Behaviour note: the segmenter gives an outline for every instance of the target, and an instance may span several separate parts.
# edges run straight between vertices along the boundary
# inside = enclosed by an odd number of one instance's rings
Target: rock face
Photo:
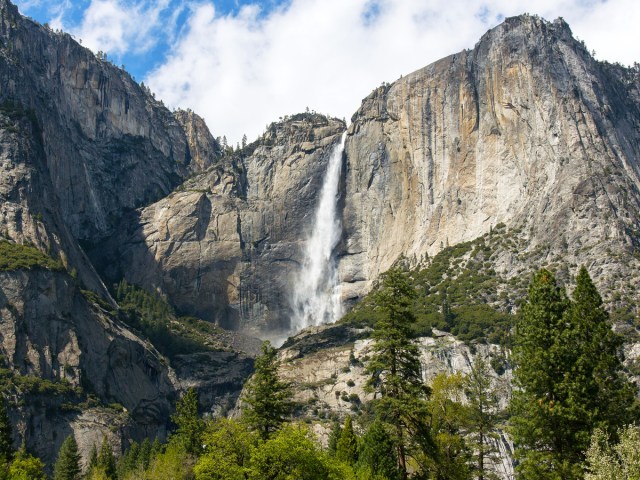
[[[565,260],[589,265],[593,276],[602,284],[603,278],[628,269],[625,264],[638,240],[637,225],[639,208],[640,106],[638,99],[638,72],[596,62],[561,19],[552,23],[530,16],[510,18],[484,35],[474,49],[445,58],[394,83],[376,89],[353,116],[346,144],[347,169],[344,192],[344,238],[340,266],[345,299],[356,299],[402,254],[415,263],[447,246],[479,237],[500,222],[524,230],[530,250],[545,244],[569,257]],[[624,256],[618,263],[607,251]]]
[[[4,379],[14,378],[23,383],[14,388],[9,408],[18,446],[22,440],[50,466],[64,437],[72,432],[85,453],[106,434],[117,449],[131,438],[164,436],[170,412],[179,391],[193,384],[201,385],[208,409],[225,395],[237,394],[252,367],[250,358],[230,352],[215,352],[231,367],[209,367],[207,380],[197,380],[198,361],[187,358],[179,364],[180,378],[149,342],[140,339],[117,320],[117,307],[78,241],[90,246],[107,237],[126,212],[165,196],[188,175],[205,169],[219,158],[219,148],[199,117],[191,112],[177,112],[177,119],[126,73],[77,44],[69,35],[55,33],[20,16],[15,6],[5,0],[0,0],[0,223],[0,241],[33,246],[60,262],[66,271],[50,271],[43,268],[0,270],[0,349]],[[96,302],[100,296],[108,302],[99,306]],[[38,384],[50,389],[39,393]],[[78,394],[85,402],[78,404]]]
[[[189,148],[189,152],[188,165],[192,173],[199,173],[204,171],[215,163],[223,154],[222,147],[216,139],[214,139],[202,118],[190,110],[178,110],[174,112],[175,118],[185,132],[186,138]]]
[[[120,324],[116,323],[96,305],[89,302],[81,293],[74,279],[67,274],[36,269],[30,271],[0,272],[0,348],[13,373],[81,388],[106,402],[118,402],[130,413],[112,426],[129,426],[128,433],[139,438],[163,433],[175,388],[159,355]],[[23,434],[28,444],[48,460],[54,460],[52,445],[59,446],[65,438],[64,432],[70,432],[78,415],[63,414],[62,419],[54,415],[44,415],[47,406],[56,402],[55,396],[42,402],[32,402],[18,414],[18,424],[23,423]],[[62,412],[59,404],[51,410]],[[108,422],[102,430],[108,430]]]
[[[225,328],[238,329],[266,337],[288,329],[290,283],[301,261],[303,240],[310,229],[318,194],[332,147],[339,139],[346,126],[340,121],[313,114],[301,114],[272,125],[259,141],[239,152],[228,156],[206,172],[184,183],[176,192],[128,217],[116,236],[111,239],[107,255],[102,248],[93,255],[110,279],[126,278],[129,282],[164,293],[182,313],[194,315],[218,323]]]
[[[74,236],[79,239],[96,241],[109,233],[123,212],[150,202],[168,194],[189,170],[190,155],[184,131],[170,112],[161,106],[148,91],[134,82],[128,74],[104,59],[98,59],[87,49],[81,46],[67,34],[56,33],[21,17],[16,7],[6,0],[1,0],[0,8],[0,102],[10,102],[30,111],[41,129],[43,152],[58,202],[58,208]]]
[[[369,376],[365,370],[366,361],[372,353],[372,339],[366,338],[367,330],[355,330],[344,325],[334,325],[309,329],[287,341],[279,355],[281,363],[279,374],[293,385],[294,399],[301,407],[300,415],[325,425],[324,431],[330,430],[330,421],[319,420],[338,416],[341,420],[351,413],[357,419],[362,403],[373,399],[373,395],[364,389]],[[475,344],[473,349],[446,333],[437,331],[435,337],[423,337],[416,339],[420,354],[420,361],[424,382],[429,385],[438,374],[470,373],[475,358],[479,356],[493,365],[501,365],[500,374],[492,370],[493,386],[499,394],[500,408],[505,409],[510,399],[512,372],[505,358],[505,353],[498,345],[484,344]],[[513,444],[501,430],[495,444],[498,457],[489,467],[499,478],[507,480],[514,478],[513,459]]]

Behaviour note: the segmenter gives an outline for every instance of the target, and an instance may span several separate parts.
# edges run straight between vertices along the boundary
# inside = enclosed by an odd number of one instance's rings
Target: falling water
[[[341,232],[341,223],[337,215],[338,191],[346,133],[345,131],[340,143],[334,147],[323,183],[312,232],[306,242],[303,266],[294,285],[293,298],[293,315],[290,329],[295,333],[306,327],[334,322],[340,317],[342,310],[336,264],[333,255],[334,249],[340,238]]]

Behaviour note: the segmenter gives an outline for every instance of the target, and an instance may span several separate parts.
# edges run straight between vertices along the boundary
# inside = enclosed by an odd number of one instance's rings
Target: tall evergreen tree
[[[54,466],[54,480],[78,480],[81,478],[80,457],[77,444],[73,435],[69,435],[63,442],[59,451],[57,459]]]
[[[358,441],[353,429],[352,420],[351,416],[349,414],[346,418],[344,427],[341,432],[336,449],[336,458],[352,466],[357,461],[358,449]]]
[[[277,359],[277,351],[266,340],[262,346],[262,354],[255,360],[255,372],[246,389],[243,400],[247,406],[243,414],[246,421],[265,440],[280,427],[290,414],[293,406],[291,402],[291,389],[289,384],[279,379],[278,372],[279,363]]]
[[[103,439],[100,450],[98,456],[97,468],[102,470],[107,478],[110,480],[117,480],[117,474],[116,463],[112,448],[106,436]]]
[[[11,433],[11,426],[4,399],[0,397],[0,461],[6,464],[10,461],[13,456],[14,451]]]
[[[187,452],[191,454],[198,454],[202,449],[202,437],[205,427],[204,421],[199,417],[198,412],[199,409],[197,392],[193,389],[189,389],[176,405],[176,411],[171,420],[176,424],[177,428],[174,434],[173,441],[177,441],[183,444]]]
[[[413,341],[411,326],[415,319],[411,309],[416,293],[409,283],[405,273],[397,267],[383,273],[381,286],[373,295],[374,302],[381,315],[372,332],[373,344],[371,358],[367,366],[367,372],[371,375],[366,386],[378,397],[376,407],[382,420],[394,426],[395,430],[398,462],[404,479],[407,475],[407,448],[409,441],[408,429],[412,428],[419,429],[425,417],[424,404],[422,400],[428,391],[422,382],[419,349]]]
[[[567,319],[571,329],[565,343],[570,344],[574,355],[565,388],[567,397],[573,399],[574,404],[572,411],[575,448],[584,452],[588,446],[595,426],[610,434],[615,434],[620,427],[638,419],[631,416],[631,409],[634,403],[636,388],[623,376],[622,351],[622,337],[614,333],[609,322],[609,316],[604,308],[602,299],[584,266],[582,266],[576,280],[576,287],[572,295],[573,302],[567,313]],[[578,458],[582,459],[582,452]]]
[[[567,479],[582,478],[584,455],[593,429],[599,426],[610,432],[623,422],[633,402],[632,390],[621,374],[621,362],[618,356],[620,341],[610,329],[601,298],[583,267],[578,275],[576,288],[573,295],[574,302],[569,302],[550,272],[542,270],[535,275],[516,330],[513,358],[515,366],[514,379],[518,389],[514,392],[510,406],[512,414],[512,431],[516,447],[516,456],[520,461],[518,468],[521,477],[527,479]]]
[[[341,436],[342,428],[339,421],[335,420],[333,426],[328,439],[328,452],[332,455],[336,454],[338,442]]]
[[[487,461],[492,459],[497,453],[492,440],[497,436],[495,430],[498,423],[499,403],[498,392],[494,384],[495,380],[493,372],[489,364],[481,356],[477,355],[471,368],[471,372],[465,377],[465,392],[467,399],[467,427],[473,442],[475,462],[474,472],[479,480],[493,477],[493,475],[487,475]]]
[[[392,437],[389,433],[383,422],[377,417],[363,435],[358,460],[358,464],[359,470],[363,470],[377,474],[389,480],[395,480],[400,478],[396,453],[396,447]]]

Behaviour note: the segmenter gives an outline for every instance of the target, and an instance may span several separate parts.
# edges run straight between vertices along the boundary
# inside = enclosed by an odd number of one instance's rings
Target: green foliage
[[[60,261],[53,259],[33,246],[14,243],[4,240],[0,240],[0,271],[9,271],[27,269],[35,269],[40,268],[55,271],[65,271],[64,267]]]
[[[208,337],[216,334],[219,330],[214,325],[192,317],[184,317],[178,318],[172,308],[164,299],[157,295],[153,295],[123,280],[118,285],[116,292],[116,298],[122,310],[121,318],[127,325],[140,332],[149,339],[159,351],[171,359],[176,355],[208,351],[213,349],[208,343]]]
[[[328,443],[328,452],[331,456],[336,454],[338,442],[340,438],[342,430],[341,424],[336,420],[333,424],[331,432],[329,436]]]
[[[622,366],[618,353],[620,339],[611,331],[601,298],[583,267],[578,275],[572,303],[568,300],[563,290],[559,289],[552,274],[544,269],[535,275],[517,327],[513,354],[515,383],[520,388],[514,391],[510,407],[513,438],[517,446],[516,457],[521,461],[518,470],[522,478],[582,478],[584,455],[594,428],[599,427],[613,433],[625,420],[633,403],[633,389],[622,376]]]
[[[200,452],[202,448],[202,437],[205,427],[204,421],[198,415],[198,398],[196,390],[192,388],[188,390],[176,405],[176,411],[171,418],[177,428],[171,438],[172,443],[178,443],[184,446],[185,451],[189,454],[196,454]]]
[[[243,413],[246,422],[259,433],[260,437],[265,440],[281,426],[292,412],[291,389],[289,384],[280,380],[278,374],[279,363],[277,359],[277,351],[266,340],[262,346],[262,354],[255,360],[255,372],[247,385],[243,399],[247,406]]]
[[[108,480],[117,480],[117,471],[115,458],[113,452],[111,445],[106,437],[104,437],[101,446],[98,456],[97,463],[97,469],[98,469],[104,472],[104,474]]]
[[[44,472],[44,463],[38,458],[31,455],[26,451],[26,447],[23,445],[21,449],[16,454],[8,469],[8,480],[46,480],[46,476]]]
[[[81,475],[80,462],[80,457],[77,444],[73,435],[69,435],[63,442],[59,451],[57,459],[54,466],[54,480],[79,480]]]
[[[250,430],[246,425],[236,421],[225,419],[218,419],[208,423],[203,436],[203,442],[205,446],[205,453],[198,460],[194,469],[197,480],[245,480],[252,451],[258,446],[259,438],[257,433]]]
[[[424,448],[418,458],[423,472],[428,472],[433,478],[440,479],[462,480],[470,478],[469,462],[471,457],[471,453],[463,437],[463,430],[467,422],[468,412],[466,406],[462,403],[465,381],[463,374],[457,373],[449,375],[442,373],[433,378],[431,389],[431,396],[428,402],[428,409],[431,420],[431,434],[433,445],[429,448]]]
[[[6,465],[10,461],[13,456],[14,450],[11,435],[11,424],[7,412],[6,406],[3,398],[0,398],[0,461]]]
[[[373,472],[381,479],[396,480],[400,478],[400,473],[398,469],[398,462],[396,454],[396,446],[385,424],[377,417],[366,431],[362,438],[358,461],[358,472],[362,474],[362,478],[373,478]],[[372,475],[370,477],[364,476],[368,473]]]
[[[358,455],[358,441],[353,429],[352,420],[351,416],[349,414],[346,418],[344,427],[341,432],[336,448],[336,458],[341,461],[347,464],[352,465],[356,463]]]
[[[142,477],[133,477],[137,480],[190,480],[194,479],[193,468],[196,459],[185,450],[185,444],[170,442],[164,451],[155,456]]]
[[[422,400],[428,392],[422,381],[420,361],[418,348],[412,340],[411,326],[414,319],[410,304],[417,294],[405,275],[400,269],[394,268],[383,274],[381,286],[374,294],[373,298],[381,315],[372,332],[373,344],[371,357],[365,369],[370,375],[367,384],[368,390],[380,395],[375,407],[382,420],[394,426],[396,435],[395,442],[398,449],[398,458],[401,470],[406,477],[407,468],[406,459],[406,451],[409,441],[407,429],[420,430],[424,421],[424,404]]]
[[[477,340],[495,343],[508,344],[514,317],[490,305],[498,302],[498,287],[501,281],[487,260],[496,247],[486,235],[475,242],[468,242],[445,248],[436,255],[425,267],[421,267],[410,273],[403,272],[408,283],[412,286],[416,293],[410,304],[410,310],[415,319],[411,326],[414,336],[431,336],[433,328],[449,332],[466,342]],[[380,318],[381,312],[377,309],[373,292],[343,317],[341,322],[360,327],[373,326]],[[502,228],[497,230],[502,236],[506,235]]]
[[[591,439],[591,444],[586,456],[587,465],[587,472],[584,480],[640,480],[640,426],[626,426],[619,433],[619,442],[612,444],[608,435],[602,429],[595,429]]]
[[[488,461],[497,462],[497,452],[492,441],[497,439],[496,428],[498,426],[499,402],[498,390],[494,384],[497,380],[490,366],[479,354],[475,359],[470,372],[464,380],[464,389],[467,400],[466,427],[468,431],[474,458],[473,467],[473,472],[480,479],[497,478],[486,470]]]
[[[253,453],[249,462],[249,479],[292,480],[316,480],[334,478],[343,478],[332,475],[333,463],[317,446],[311,438],[309,433],[304,427],[291,425],[287,425],[277,432],[257,449]]]

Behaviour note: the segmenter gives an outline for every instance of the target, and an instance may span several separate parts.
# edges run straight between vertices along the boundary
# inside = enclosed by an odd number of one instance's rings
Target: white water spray
[[[315,216],[313,230],[306,242],[303,267],[296,280],[293,293],[293,316],[291,322],[291,333],[296,333],[307,326],[315,326],[336,321],[342,315],[342,305],[335,259],[333,257],[334,250],[340,238],[342,226],[337,214],[338,192],[346,134],[345,131],[339,144],[335,146],[330,158]]]

